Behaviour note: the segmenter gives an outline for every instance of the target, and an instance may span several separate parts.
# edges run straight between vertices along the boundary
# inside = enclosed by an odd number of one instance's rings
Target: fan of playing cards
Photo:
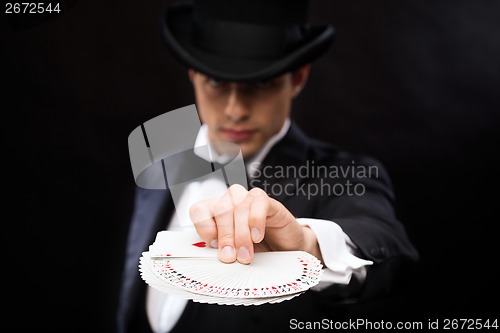
[[[218,250],[208,247],[199,237],[194,229],[189,229],[181,231],[162,231],[158,233],[153,244],[149,246],[149,251],[143,252],[140,260],[139,269],[143,280],[152,287],[166,293],[178,295],[196,302],[225,305],[258,305],[268,303],[276,303],[288,300],[301,294],[319,282],[322,274],[322,265],[318,259],[310,254],[302,251],[283,251],[255,253],[254,258],[250,264],[243,264],[236,262],[229,264],[221,262],[218,258]]]

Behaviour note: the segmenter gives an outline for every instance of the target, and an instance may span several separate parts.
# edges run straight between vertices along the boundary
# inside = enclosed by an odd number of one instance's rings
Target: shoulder
[[[387,185],[392,186],[389,174],[384,164],[377,158],[366,153],[354,152],[340,147],[334,143],[312,137],[304,132],[296,126],[294,130],[300,133],[301,138],[306,144],[306,162],[310,167],[313,163],[316,167],[323,166],[328,167],[331,171],[336,171],[340,174],[370,175]]]
[[[310,136],[297,127],[297,130],[301,131],[303,137],[307,143],[308,159],[314,160],[318,163],[346,165],[357,165],[372,166],[384,168],[383,163],[375,157],[365,153],[354,152],[344,148],[340,147],[332,142],[327,141]]]

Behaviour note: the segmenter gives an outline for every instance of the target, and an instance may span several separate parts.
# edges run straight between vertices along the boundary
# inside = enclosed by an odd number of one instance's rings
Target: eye
[[[225,86],[226,84],[226,82],[222,81],[212,78],[208,78],[207,81],[210,87],[215,88],[221,88]]]
[[[262,89],[270,88],[273,84],[274,81],[272,80],[265,80],[267,81],[262,81],[257,83],[256,86],[257,88]]]

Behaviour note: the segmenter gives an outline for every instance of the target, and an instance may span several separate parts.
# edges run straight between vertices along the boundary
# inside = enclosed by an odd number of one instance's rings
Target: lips
[[[242,129],[234,129],[222,128],[221,131],[226,138],[233,142],[242,142],[250,140],[257,131],[256,130]]]

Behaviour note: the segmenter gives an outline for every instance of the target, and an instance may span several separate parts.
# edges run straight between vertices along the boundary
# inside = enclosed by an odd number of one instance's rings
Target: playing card
[[[245,306],[254,305],[259,305],[267,303],[279,303],[283,301],[291,299],[300,295],[302,292],[283,296],[275,297],[249,298],[225,298],[192,293],[179,288],[177,288],[156,276],[153,272],[151,265],[152,265],[151,260],[164,260],[162,259],[151,259],[148,252],[144,252],[141,257],[139,266],[142,279],[150,286],[162,292],[175,295],[201,303],[225,305],[241,305]]]
[[[255,253],[251,264],[231,263],[224,263],[219,260],[217,249],[209,248],[199,237],[194,229],[189,228],[184,230],[159,232],[153,244],[151,244],[149,250],[142,253],[139,265],[141,277],[150,286],[163,292],[176,295],[202,303],[226,305],[258,305],[268,303],[277,303],[297,297],[320,282],[322,271],[322,264],[317,258],[306,252],[300,251],[280,251]]]
[[[218,254],[218,249],[210,247],[203,241],[199,237],[194,228],[186,228],[186,230],[174,231],[162,231],[158,232],[155,241],[149,248],[150,256],[153,257],[196,257],[200,258],[205,257],[217,258]]]
[[[245,298],[273,297],[305,291],[318,283],[322,272],[319,260],[307,253],[301,251],[271,252],[255,253],[253,261],[249,264],[243,264],[236,262],[230,264],[224,263],[216,258],[175,258],[158,261],[153,260],[153,268],[156,275],[167,282],[182,289],[195,293],[220,297]]]

